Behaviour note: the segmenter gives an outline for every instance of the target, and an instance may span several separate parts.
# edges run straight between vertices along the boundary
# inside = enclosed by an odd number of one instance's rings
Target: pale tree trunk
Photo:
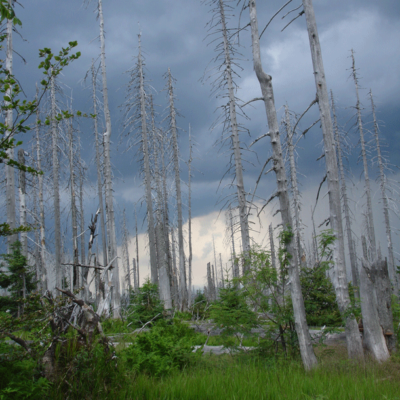
[[[289,157],[291,186],[293,199],[294,219],[294,239],[296,242],[297,253],[297,257],[299,261],[301,260],[303,255],[301,243],[301,228],[299,191],[298,189],[296,167],[293,139],[294,133],[291,126],[289,110],[287,105],[285,105],[285,123],[287,136],[286,137]]]
[[[214,284],[212,276],[211,268],[210,263],[207,263],[207,279],[208,297],[209,295],[208,300],[210,301],[214,301],[215,299],[215,291]]]
[[[81,263],[84,264],[84,260],[86,259],[85,244],[86,243],[85,238],[85,231],[86,233],[85,224],[85,220],[84,218],[85,214],[84,210],[83,201],[84,192],[83,188],[86,168],[82,159],[79,152],[79,199],[80,217],[79,221],[80,223],[80,236],[81,244],[80,242],[81,258]],[[83,282],[87,282],[89,272],[89,268],[81,268],[81,278]],[[79,142],[79,148],[81,147]],[[90,258],[90,253],[88,255]],[[87,294],[89,293],[87,290]],[[96,219],[97,222],[97,216]]]
[[[333,95],[331,90],[331,97],[333,118],[333,122],[335,137],[339,171],[340,175],[341,185],[341,196],[343,200],[343,207],[345,216],[346,226],[346,230],[348,242],[351,270],[352,282],[354,286],[358,286],[358,272],[356,250],[354,244],[352,230],[351,226],[350,209],[348,201],[347,192],[346,182],[343,163],[340,139],[336,113],[334,100]],[[355,290],[354,293],[357,299],[359,297],[358,290]]]
[[[103,101],[106,127],[106,131],[103,136],[104,146],[104,168],[105,190],[105,198],[108,230],[108,234],[110,254],[110,259],[114,260],[112,274],[113,279],[112,301],[113,317],[120,318],[120,298],[119,275],[117,252],[117,247],[114,210],[113,197],[111,164],[110,151],[110,140],[112,127],[108,102],[108,94],[105,59],[105,47],[104,24],[102,5],[102,0],[99,0],[98,4],[100,28],[101,54],[101,62],[103,89]]]
[[[224,276],[223,272],[222,257],[221,253],[219,253],[220,262],[221,278],[221,286],[224,290],[225,287]]]
[[[136,292],[139,287],[137,279],[136,262],[135,256],[134,258],[133,256],[132,263],[133,274],[134,282],[134,291]]]
[[[155,125],[154,111],[152,97],[151,100],[151,114],[152,128],[154,152],[154,176],[156,184],[157,200],[157,210],[156,215],[157,223],[156,227],[157,241],[157,258],[159,282],[159,287],[160,299],[163,301],[165,309],[172,309],[171,293],[170,289],[170,278],[168,264],[168,255],[167,253],[165,236],[169,232],[164,230],[164,218],[163,214],[164,208],[164,203],[159,161],[158,136]]]
[[[178,223],[178,238],[179,260],[179,284],[181,305],[182,309],[186,309],[188,301],[187,294],[186,272],[183,233],[182,201],[179,162],[179,155],[176,120],[176,112],[174,104],[174,91],[171,72],[169,68],[168,69],[167,75],[168,79],[169,107],[169,112],[170,128],[172,136],[173,154],[173,161],[175,176],[176,199],[177,203]]]
[[[238,261],[236,257],[235,246],[234,235],[233,220],[233,216],[231,207],[229,207],[229,212],[228,214],[229,222],[231,237],[232,250],[233,264],[233,268],[232,272],[234,278],[239,278],[240,276],[239,265]]]
[[[16,198],[15,185],[15,167],[5,164],[6,180],[6,200],[7,222],[11,230],[16,228],[16,203],[15,196]],[[11,75],[13,71],[13,40],[12,36],[13,24],[12,20],[7,20],[7,42],[6,63],[5,68]],[[6,114],[6,126],[8,127],[10,134],[14,122],[13,119],[13,109],[7,109]],[[7,250],[9,254],[11,251],[10,245],[19,239],[17,234],[13,234],[8,237],[8,245]],[[14,160],[14,149],[12,148],[6,150],[9,159]],[[11,89],[7,89],[5,93],[8,97],[12,98]],[[12,8],[14,4],[14,0],[9,0],[10,5]],[[5,102],[5,107],[9,104],[6,100]]]
[[[360,276],[360,290],[363,330],[364,344],[376,360],[380,362],[386,361],[390,356],[385,340],[379,320],[377,298],[377,294],[374,285],[374,278],[377,260],[376,260],[371,264],[363,257],[359,274]]]
[[[191,307],[192,303],[192,260],[193,256],[192,249],[192,224],[191,201],[191,164],[193,159],[192,156],[192,149],[191,128],[189,124],[189,149],[188,172],[188,235],[189,247],[188,270],[189,275],[188,296],[188,307]]]
[[[71,215],[72,233],[73,255],[73,289],[76,290],[79,286],[79,268],[78,266],[79,262],[78,255],[78,238],[77,240],[78,233],[77,210],[76,204],[75,179],[75,172],[74,165],[75,167],[74,146],[74,137],[72,121],[70,120],[68,121],[69,147],[69,153],[70,175],[70,187]],[[84,261],[81,262],[84,264]]]
[[[259,81],[265,106],[269,129],[269,133],[273,154],[274,170],[276,175],[277,185],[277,193],[279,197],[280,211],[283,225],[283,229],[291,229],[292,223],[285,168],[283,160],[281,145],[279,134],[279,126],[275,107],[272,83],[272,78],[264,72],[262,68],[256,5],[256,0],[249,0],[249,4],[252,44],[253,58],[253,63],[256,74]],[[287,252],[291,255],[289,269],[290,285],[296,330],[299,342],[300,350],[303,363],[306,370],[310,370],[317,365],[317,360],[312,346],[310,333],[307,325],[303,298],[301,290],[297,256],[294,240],[290,239],[286,245]]]
[[[52,145],[52,160],[53,168],[52,172],[53,176],[53,197],[55,241],[55,261],[56,283],[56,287],[63,288],[63,271],[61,265],[61,252],[62,244],[61,240],[60,201],[59,176],[59,162],[58,139],[58,124],[55,118],[56,116],[56,106],[55,83],[55,78],[53,75],[50,80],[51,108],[51,123]],[[52,70],[49,71],[52,75]]]
[[[357,104],[356,102],[357,117],[357,121],[360,137],[361,152],[363,161],[364,176],[365,182],[365,191],[367,202],[367,207],[366,214],[367,218],[368,236],[369,241],[370,245],[371,255],[371,261],[375,260],[377,257],[377,253],[375,233],[373,217],[371,194],[370,183],[368,169],[368,164],[365,143],[362,120],[361,111],[361,106],[359,96],[359,91],[358,80],[355,65],[354,51],[352,49],[352,73],[355,85]]]
[[[40,268],[40,282],[42,293],[46,291],[48,286],[47,279],[47,267],[45,262],[46,258],[45,254],[46,250],[45,231],[45,215],[44,206],[43,183],[43,174],[37,175],[38,183],[39,212],[40,238],[39,246]],[[36,111],[36,122],[35,126],[36,134],[36,147],[37,169],[39,171],[41,171],[42,167],[40,132],[39,123],[40,116],[38,108]],[[36,88],[36,101],[38,98],[38,88]]]
[[[135,212],[134,210],[135,218],[135,231],[136,249],[136,259],[137,277],[137,282],[138,288],[140,287],[140,283],[139,264],[139,253],[138,234],[138,226],[137,221],[136,204],[135,206]]]
[[[130,262],[129,258],[128,239],[129,234],[127,228],[126,221],[126,217],[125,208],[123,211],[123,244],[125,260],[127,270],[126,281],[128,288],[128,293],[132,290],[131,280]]]
[[[278,271],[277,266],[276,259],[276,255],[274,242],[273,231],[272,222],[269,226],[269,234],[270,246],[271,260],[271,264],[274,269],[274,270]]]
[[[176,308],[180,308],[182,303],[181,302],[181,293],[179,289],[177,274],[176,252],[176,244],[174,230],[175,229],[171,228],[171,233],[172,261],[172,271],[171,276],[173,284],[173,289],[171,290],[173,299],[174,299],[175,305],[179,305],[178,307],[176,306]]]
[[[372,94],[372,91],[370,91],[371,106],[372,110],[374,125],[374,130],[375,136],[379,170],[380,178],[380,185],[383,204],[383,208],[385,224],[387,245],[388,249],[388,270],[390,279],[394,286],[396,290],[396,292],[400,289],[399,284],[399,279],[395,269],[394,257],[392,239],[391,228],[389,214],[389,209],[388,198],[386,192],[386,177],[384,171],[384,167],[381,153],[379,137],[379,129],[376,117],[375,107]]]
[[[149,136],[147,128],[146,107],[146,95],[144,85],[143,62],[141,50],[141,38],[139,34],[139,47],[138,62],[139,84],[140,107],[141,127],[141,137],[143,156],[143,162],[145,185],[145,193],[147,209],[148,232],[149,240],[150,261],[151,273],[151,279],[152,283],[158,284],[157,256],[156,251],[156,240],[154,219],[151,184],[150,156],[149,151]]]
[[[26,179],[25,174],[26,174],[24,170],[19,170],[19,191],[20,213],[20,226],[26,226],[27,222],[26,199]],[[21,247],[22,253],[26,258],[28,255],[27,232],[21,232]],[[18,149],[18,161],[20,165],[25,165],[25,157],[23,149]]]
[[[244,186],[242,160],[237,120],[235,90],[232,74],[232,63],[230,49],[232,44],[229,42],[225,16],[224,4],[223,0],[218,0],[219,2],[221,31],[223,38],[223,45],[225,62],[224,65],[229,101],[229,119],[231,130],[232,145],[233,149],[235,164],[235,172],[239,210],[240,225],[242,241],[242,247],[245,259],[247,258],[250,251],[250,240],[248,218],[248,213],[246,201],[246,195]],[[250,265],[248,260],[243,263],[244,273],[248,271]]]
[[[348,354],[350,358],[354,358],[363,359],[363,351],[357,323],[353,314],[349,314],[347,311],[351,304],[348,289],[346,273],[344,245],[341,210],[339,178],[333,131],[328,94],[322,58],[322,55],[312,1],[313,0],[303,0],[303,5],[306,17],[316,87],[323,134],[325,158],[326,163],[328,187],[330,214],[330,225],[336,237],[336,239],[333,251],[335,264],[335,276],[333,283],[335,289],[337,301],[341,315],[346,316],[346,335]]]
[[[100,214],[101,237],[102,239],[103,265],[107,265],[107,247],[106,234],[104,209],[103,200],[102,178],[101,165],[101,160],[100,147],[98,133],[97,105],[96,90],[96,77],[94,65],[94,61],[92,59],[92,91],[93,103],[94,123],[95,145],[96,157],[97,179],[97,189],[99,202]]]

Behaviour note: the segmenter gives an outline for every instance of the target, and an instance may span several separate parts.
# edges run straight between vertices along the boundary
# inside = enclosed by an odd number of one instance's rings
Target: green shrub
[[[128,309],[128,315],[127,320],[129,325],[134,328],[142,327],[144,324],[154,319],[162,318],[165,314],[163,302],[159,298],[158,286],[148,280],[135,292],[131,291],[130,301],[130,305]]]
[[[197,334],[185,324],[176,319],[172,321],[159,320],[149,331],[139,334],[134,343],[119,353],[121,357],[129,368],[142,373],[157,376],[164,375],[174,370],[181,370],[185,367],[195,363],[202,354],[199,352],[193,352],[193,348]]]

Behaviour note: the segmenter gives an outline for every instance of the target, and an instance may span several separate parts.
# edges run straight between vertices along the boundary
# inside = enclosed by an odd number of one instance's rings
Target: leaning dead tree
[[[167,80],[166,90],[168,91],[169,103],[168,109],[169,111],[167,118],[169,125],[169,130],[172,142],[172,155],[175,178],[176,201],[177,207],[178,239],[179,263],[179,285],[181,309],[186,309],[188,302],[187,285],[186,274],[183,232],[182,200],[180,175],[179,160],[178,133],[178,128],[176,122],[177,112],[175,106],[176,97],[174,91],[174,82],[175,80],[172,75],[169,67],[165,77]]]
[[[272,77],[263,71],[261,60],[261,54],[256,5],[256,0],[249,0],[248,5],[250,16],[251,35],[252,41],[253,64],[256,75],[259,82],[267,116],[269,130],[268,135],[270,139],[273,152],[273,169],[276,175],[277,185],[277,191],[273,196],[279,198],[280,212],[282,218],[282,222],[285,230],[292,230],[292,222],[285,167],[282,153],[278,120],[276,112],[272,82]],[[311,339],[306,319],[303,296],[301,290],[296,246],[295,242],[290,235],[285,244],[287,252],[291,255],[289,269],[290,286],[296,330],[299,342],[301,355],[305,369],[309,370],[316,366],[317,360],[312,346]]]
[[[367,152],[364,134],[361,112],[361,105],[359,95],[359,90],[358,79],[355,64],[354,50],[351,51],[352,65],[352,76],[354,81],[357,101],[356,105],[357,119],[357,124],[360,136],[360,140],[361,152],[363,163],[363,168],[365,184],[365,192],[367,204],[366,212],[367,222],[368,237],[370,246],[370,251],[371,253],[370,258],[372,262],[377,256],[377,251],[373,216],[371,192],[368,168]]]
[[[354,358],[363,359],[363,351],[357,323],[353,314],[347,311],[351,305],[350,300],[347,283],[341,208],[339,178],[333,131],[333,126],[330,113],[330,107],[321,50],[312,0],[303,0],[303,8],[305,13],[310,46],[316,87],[322,127],[324,146],[324,151],[327,173],[328,191],[330,214],[330,225],[336,238],[336,243],[334,247],[335,275],[333,281],[335,289],[338,306],[341,314],[346,319],[346,339],[349,358]]]
[[[234,181],[233,186],[236,186],[242,247],[245,260],[243,267],[245,273],[250,266],[246,256],[250,251],[250,240],[248,216],[249,215],[244,184],[242,160],[242,155],[239,134],[245,130],[238,121],[238,117],[243,115],[236,96],[237,86],[233,78],[239,74],[234,70],[238,68],[238,50],[232,38],[237,36],[232,35],[232,29],[229,29],[227,25],[229,17],[225,10],[229,13],[232,9],[233,0],[210,0],[207,4],[211,6],[212,16],[211,20],[208,24],[208,30],[213,42],[217,43],[215,50],[217,54],[213,61],[217,65],[208,73],[215,78],[212,82],[212,94],[222,99],[228,99],[227,103],[220,106],[221,114],[213,125],[212,130],[222,124],[222,135],[221,140],[222,144],[228,143],[234,160]]]
[[[147,212],[149,246],[150,256],[151,278],[152,283],[158,284],[157,255],[156,248],[156,239],[154,218],[152,194],[152,176],[150,166],[150,137],[151,132],[148,128],[147,121],[147,109],[149,105],[149,98],[146,92],[144,70],[144,59],[142,55],[141,42],[141,36],[139,33],[138,38],[138,52],[137,61],[135,67],[128,72],[130,75],[130,80],[128,84],[125,106],[125,114],[124,127],[128,134],[130,134],[136,131],[141,147],[141,152],[140,156],[142,164]]]
[[[379,179],[382,199],[383,205],[383,209],[386,233],[387,246],[388,250],[388,271],[390,279],[394,286],[397,291],[400,289],[398,274],[396,272],[395,268],[393,248],[391,228],[389,213],[389,205],[387,193],[387,182],[384,170],[384,162],[382,157],[381,150],[379,135],[379,128],[376,116],[374,100],[373,99],[372,91],[370,91],[371,106],[373,118],[375,139],[376,143],[377,157],[377,161],[379,169]]]

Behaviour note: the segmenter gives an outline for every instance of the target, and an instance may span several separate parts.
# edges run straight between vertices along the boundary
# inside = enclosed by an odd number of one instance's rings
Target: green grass
[[[164,399],[186,399],[190,400],[237,399],[243,400],[250,399],[321,399],[344,400],[369,399],[374,400],[381,399],[400,400],[400,364],[393,362],[380,365],[370,362],[363,366],[357,366],[349,362],[327,354],[321,364],[316,370],[306,373],[299,362],[273,361],[268,362],[250,358],[238,358],[234,359],[229,356],[208,356],[196,367],[180,372],[176,372],[162,378],[156,379],[143,375],[137,376],[130,380],[132,389],[124,399]]]

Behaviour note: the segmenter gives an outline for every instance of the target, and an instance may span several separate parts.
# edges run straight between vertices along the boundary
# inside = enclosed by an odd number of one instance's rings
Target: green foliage
[[[162,302],[159,298],[158,286],[148,280],[135,292],[131,291],[130,303],[127,320],[132,327],[138,328],[153,319],[162,318],[164,315],[164,307]]]
[[[14,348],[17,346],[8,345],[4,343],[0,343],[0,400],[4,400],[43,399],[46,395],[50,387],[50,382],[39,375],[34,361],[30,359],[28,360],[11,360],[7,359],[6,354],[14,353],[19,350]]]
[[[399,341],[400,329],[400,302],[398,297],[392,294],[391,299],[391,306],[392,310],[393,318],[394,333],[398,339]]]
[[[238,338],[243,336],[248,337],[251,333],[251,329],[257,326],[257,318],[255,313],[250,308],[246,301],[246,291],[238,287],[238,285],[234,282],[227,281],[225,284],[225,288],[221,288],[219,292],[219,299],[214,302],[211,307],[210,316],[217,325],[219,327],[223,329],[221,335],[224,340],[224,345],[227,347],[233,347],[239,344],[238,342],[232,339],[232,335],[237,335]]]
[[[193,317],[197,320],[208,319],[210,314],[209,313],[208,301],[204,293],[199,290],[196,292],[196,296],[194,300],[192,308],[193,312]]]
[[[302,268],[300,276],[301,285],[306,313],[307,324],[310,326],[321,326],[325,325],[330,327],[335,326],[339,326],[342,324],[342,320],[336,301],[336,297],[333,286],[326,274],[326,266],[320,264],[314,268]]]
[[[7,264],[8,265],[0,264],[0,287],[7,289],[11,295],[6,297],[7,298],[0,297],[0,311],[5,311],[9,310],[14,314],[17,310],[23,296],[23,282],[25,281],[26,292],[27,294],[34,290],[36,286],[34,279],[34,272],[31,271],[27,264],[27,259],[21,252],[22,245],[18,240],[11,245],[12,253],[0,255]]]
[[[128,368],[132,369],[138,373],[145,373],[150,375],[159,376],[167,374],[174,370],[181,370],[186,367],[195,363],[201,356],[201,352],[193,352],[193,348],[197,334],[184,323],[177,319],[172,320],[174,321],[159,320],[149,331],[139,334],[134,343],[127,348],[121,351],[120,355],[122,359],[126,364]]]

